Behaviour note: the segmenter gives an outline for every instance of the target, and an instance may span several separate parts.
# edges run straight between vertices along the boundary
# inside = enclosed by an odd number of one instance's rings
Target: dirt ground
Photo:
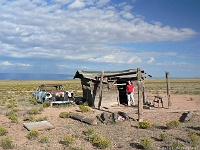
[[[85,135],[82,133],[91,127],[95,130],[93,131],[98,134],[102,137],[111,141],[111,146],[105,149],[114,150],[118,149],[122,150],[131,149],[142,149],[140,143],[143,138],[149,137],[152,141],[155,149],[171,149],[162,141],[161,141],[159,136],[161,133],[165,133],[169,136],[171,141],[177,141],[183,144],[185,149],[192,149],[188,136],[189,133],[195,133],[200,136],[200,95],[171,95],[172,106],[169,110],[167,103],[167,99],[166,94],[160,94],[163,96],[164,104],[164,108],[160,107],[152,107],[152,109],[144,109],[143,114],[143,120],[146,120],[153,124],[153,127],[149,129],[139,129],[137,120],[138,116],[137,111],[137,105],[133,107],[128,107],[124,105],[116,106],[108,105],[100,110],[94,109],[87,113],[83,113],[79,111],[79,105],[60,107],[49,107],[44,109],[41,114],[34,115],[37,117],[47,117],[47,121],[51,123],[55,128],[50,130],[46,130],[40,131],[40,136],[35,140],[30,140],[26,137],[29,132],[26,128],[22,127],[24,122],[23,119],[27,108],[20,111],[19,122],[17,123],[12,123],[5,114],[4,108],[1,106],[0,121],[0,126],[4,127],[8,130],[8,134],[5,136],[11,137],[14,145],[13,149],[22,150],[55,150],[74,149],[78,150],[82,149],[87,150],[99,149],[90,143],[92,142],[87,141]],[[97,119],[96,116],[104,112],[117,112],[122,111],[128,114],[133,119],[127,120],[120,120],[114,124],[104,124],[97,120],[98,124],[94,126],[69,118],[60,118],[59,115],[62,112],[73,112],[78,114],[83,115],[89,118]],[[185,123],[181,123],[178,128],[172,129],[166,129],[166,123],[172,120],[179,120],[183,112],[191,111],[194,117],[189,121]],[[76,139],[75,143],[67,147],[59,142],[63,137],[68,135],[72,136]],[[49,136],[49,142],[45,143],[40,143],[39,140],[43,136]],[[200,149],[200,143],[198,145],[195,149]],[[151,101],[154,95],[151,95]],[[0,136],[1,140],[4,136]]]

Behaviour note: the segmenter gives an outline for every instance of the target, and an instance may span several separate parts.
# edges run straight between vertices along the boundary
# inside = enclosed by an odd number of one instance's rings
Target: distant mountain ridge
[[[58,80],[73,79],[73,75],[67,74],[44,74],[28,73],[0,73],[0,80]]]

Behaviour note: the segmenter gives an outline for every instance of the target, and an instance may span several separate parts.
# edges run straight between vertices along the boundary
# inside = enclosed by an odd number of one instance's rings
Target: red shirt
[[[126,88],[126,91],[129,93],[133,92],[134,86],[133,84],[128,84]]]

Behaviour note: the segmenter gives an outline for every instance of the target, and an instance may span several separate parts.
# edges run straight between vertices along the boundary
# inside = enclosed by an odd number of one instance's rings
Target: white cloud
[[[92,57],[88,59],[89,61],[96,62],[112,63],[127,64],[137,63],[142,62],[142,59],[138,56],[133,56],[129,53],[119,52],[121,53],[115,53],[111,54],[98,57]]]
[[[134,53],[134,54],[142,56],[143,59],[144,57],[145,61],[146,59],[148,64],[149,61],[153,61],[151,62],[155,61],[156,58],[164,57],[168,58],[166,57],[179,57],[179,55],[181,55],[176,52],[169,52],[171,51],[166,52],[162,52],[162,48],[160,52],[150,51],[151,52],[146,51],[148,52],[144,52]]]
[[[155,58],[151,57],[149,61],[147,63],[149,64],[155,61]]]
[[[194,65],[186,62],[167,62],[165,63],[158,63],[155,65],[160,66],[169,66],[167,67],[172,66],[178,67],[187,66],[192,66]]]
[[[84,7],[85,5],[85,3],[81,0],[75,0],[75,2],[74,2],[69,5],[68,6],[69,9],[79,9]]]
[[[19,0],[17,1],[5,1],[4,5],[0,5],[0,34],[0,55],[5,56],[19,58],[45,58],[75,60],[82,60],[96,62],[103,62],[125,64],[144,62],[138,53],[126,51],[123,48],[109,45],[111,43],[115,44],[124,43],[139,43],[162,41],[170,41],[183,40],[196,34],[196,32],[189,28],[176,28],[156,23],[152,24],[144,21],[142,17],[136,16],[131,12],[132,6],[126,5],[128,4],[124,2],[118,10],[118,6],[112,5],[110,0],[101,0],[97,1],[87,0],[55,0],[51,3],[48,1],[41,1],[37,0],[31,1],[26,1],[26,5],[23,0]],[[32,66],[28,64],[18,64],[18,66]],[[146,59],[153,56],[145,56]],[[151,62],[155,60],[151,59],[148,61]],[[105,7],[101,8],[100,5]],[[71,9],[77,9],[75,11]]]
[[[83,66],[82,67],[78,67],[78,69],[85,70],[91,69],[89,67]]]
[[[3,66],[12,66],[13,64],[7,61],[5,61],[0,64]]]
[[[12,66],[25,67],[31,67],[32,65],[24,63],[12,63],[8,61],[3,61],[5,62],[0,63],[0,66]]]
[[[72,68],[70,66],[66,65],[57,65],[58,67],[63,69],[64,68]]]
[[[23,67],[31,67],[32,65],[24,63],[16,63],[16,66]]]

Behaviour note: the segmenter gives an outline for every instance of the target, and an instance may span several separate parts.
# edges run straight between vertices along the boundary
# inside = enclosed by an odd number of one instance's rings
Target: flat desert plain
[[[137,118],[138,118],[137,95],[135,95],[136,99],[136,106],[132,107],[128,107],[125,105],[118,105],[112,106],[112,104],[108,105],[100,110],[93,108],[88,112],[84,113],[80,111],[79,105],[56,105],[52,107],[43,107],[43,104],[35,103],[32,97],[32,92],[36,89],[39,84],[46,83],[58,83],[63,84],[66,90],[73,90],[78,97],[80,97],[82,93],[80,80],[52,81],[0,81],[0,149],[33,150],[62,150],[66,149],[73,150],[82,150],[105,149],[109,150],[144,149],[200,149],[200,79],[170,79],[170,96],[172,104],[172,108],[168,108],[168,100],[166,92],[166,84],[165,79],[150,79],[145,81],[145,86],[147,93],[148,101],[152,102],[155,95],[163,96],[164,108],[155,106],[150,109],[144,109],[142,117],[144,121],[149,122],[151,127],[144,129],[140,128]],[[47,121],[55,127],[52,129],[40,130],[35,137],[22,125],[25,123],[44,120]],[[104,113],[110,114],[119,112],[120,111],[126,113],[131,119],[124,120],[119,118],[114,122],[103,123],[95,117]],[[60,114],[64,112],[70,112],[78,114],[87,118],[96,120],[97,124],[93,125],[88,124],[81,121],[70,118],[61,118]],[[190,112],[189,120],[183,122],[179,122],[181,116],[186,112]],[[177,121],[180,123],[175,127],[167,128],[167,124],[172,121]],[[97,141],[101,138],[101,142]],[[95,136],[99,138],[94,139]]]

